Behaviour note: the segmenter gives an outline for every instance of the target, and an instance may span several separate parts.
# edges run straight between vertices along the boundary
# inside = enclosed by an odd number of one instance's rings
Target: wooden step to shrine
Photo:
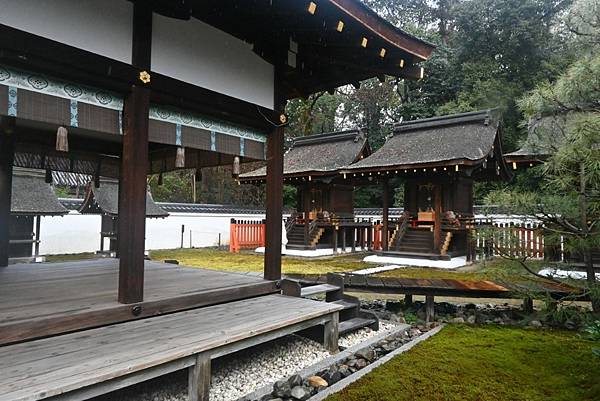
[[[376,315],[367,311],[361,310],[360,300],[358,298],[344,294],[344,277],[338,274],[329,273],[327,276],[327,283],[306,286],[301,288],[299,282],[285,279],[282,283],[283,294],[304,297],[309,297],[317,295],[325,295],[325,301],[342,308],[339,312],[339,321],[344,323],[344,333],[346,333],[367,327],[377,330],[379,325],[379,321]],[[340,322],[340,328],[342,327]]]
[[[301,296],[304,297],[312,296],[320,294],[325,294],[329,292],[341,290],[339,286],[327,284],[319,284],[321,285],[316,285],[302,288],[301,292]]]
[[[345,334],[367,327],[375,326],[378,322],[374,319],[368,318],[356,317],[339,323],[339,327],[338,331],[340,336],[341,335]]]

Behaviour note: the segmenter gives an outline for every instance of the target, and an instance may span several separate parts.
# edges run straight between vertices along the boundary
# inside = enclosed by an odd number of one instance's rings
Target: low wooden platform
[[[118,304],[117,299],[118,277],[118,262],[115,258],[63,263],[21,264],[0,268],[0,345],[141,318],[203,306],[238,300],[277,292],[276,283],[255,276],[192,268],[147,261],[145,269],[145,291],[144,302],[130,305]]]
[[[521,284],[511,283],[502,281],[472,280],[438,279],[419,279],[384,277],[378,277],[370,275],[361,275],[347,273],[343,275],[345,289],[349,291],[386,293],[391,294],[423,295],[428,296],[447,296],[481,298],[523,298],[526,292],[536,292],[556,298],[574,295],[577,290],[572,287],[551,282],[533,281]],[[286,275],[287,278],[300,281],[304,285],[314,285],[328,282],[325,275]]]
[[[54,400],[83,400],[178,370],[189,368],[190,400],[207,400],[210,381],[210,363],[211,359],[317,325],[323,325],[325,346],[333,352],[337,351],[337,334],[339,305],[280,295],[269,295],[246,300],[233,302],[129,322],[38,340],[0,347],[0,364],[2,371],[0,378],[0,401],[30,401],[48,398]]]

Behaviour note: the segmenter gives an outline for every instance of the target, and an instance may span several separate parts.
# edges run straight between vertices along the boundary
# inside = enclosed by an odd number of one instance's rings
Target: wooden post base
[[[434,306],[435,306],[434,300],[434,296],[430,295],[426,296],[426,321],[429,322],[433,322],[435,318],[435,310]]]
[[[405,306],[411,306],[413,303],[413,295],[411,294],[406,294],[404,298],[404,302]]]
[[[339,314],[340,313],[336,312],[331,315],[331,320],[324,324],[324,329],[323,344],[326,349],[332,353],[338,353],[339,351],[338,341],[339,337],[338,329],[339,323]]]
[[[201,353],[196,356],[196,364],[188,368],[188,393],[189,401],[209,401],[209,394],[211,378],[211,359],[209,353]]]
[[[533,312],[533,299],[529,297],[527,297],[523,299],[523,311],[528,314],[534,313]]]

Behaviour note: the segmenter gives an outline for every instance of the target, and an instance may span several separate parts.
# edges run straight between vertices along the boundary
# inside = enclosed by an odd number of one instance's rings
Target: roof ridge
[[[394,128],[394,134],[399,133],[428,128],[439,127],[457,124],[482,121],[485,125],[489,124],[492,117],[492,112],[496,109],[486,109],[477,111],[434,117],[407,121],[397,124]]]
[[[366,134],[363,129],[359,128],[354,129],[346,130],[328,133],[313,135],[304,137],[300,137],[294,140],[291,147],[310,145],[322,143],[336,142],[341,140],[354,139],[356,142],[362,134],[366,139]]]

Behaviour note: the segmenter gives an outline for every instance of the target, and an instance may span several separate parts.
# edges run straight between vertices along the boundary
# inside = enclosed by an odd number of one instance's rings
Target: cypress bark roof
[[[336,174],[339,169],[347,167],[359,160],[361,156],[368,156],[370,149],[366,134],[360,129],[351,130],[310,136],[295,139],[291,147],[284,156],[284,176],[295,176]],[[266,175],[266,167],[240,175],[240,180],[264,179]]]
[[[96,189],[92,182],[89,184],[84,201],[79,210],[81,214],[103,214],[115,217],[118,217],[118,207],[119,187],[117,182],[111,181],[101,181],[100,187]],[[160,218],[167,217],[169,214],[157,205],[148,191],[146,194],[146,216],[152,218]]]
[[[13,173],[11,207],[11,213],[15,215],[66,215],[68,211],[59,201],[54,192],[50,184],[46,183],[42,174],[34,171],[15,169]]]
[[[360,170],[395,168],[408,168],[416,166],[443,166],[459,164],[473,165],[482,162],[494,153],[494,145],[499,135],[500,129],[499,120],[491,110],[486,110],[404,122],[396,126],[393,134],[381,148],[368,157],[350,166],[346,170],[354,172]]]

